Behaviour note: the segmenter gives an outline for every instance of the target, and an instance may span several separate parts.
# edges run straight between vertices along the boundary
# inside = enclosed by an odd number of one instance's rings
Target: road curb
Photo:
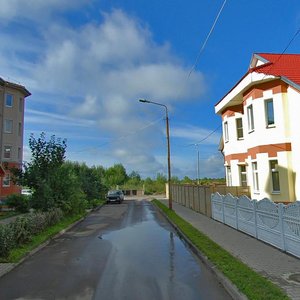
[[[46,247],[52,240],[57,238],[64,234],[64,233],[83,221],[89,214],[100,209],[105,205],[103,203],[95,208],[91,209],[87,214],[87,215],[83,217],[71,224],[67,227],[63,229],[59,232],[29,252],[19,261],[15,263],[0,263],[0,278],[4,276],[11,271],[20,265],[29,258],[39,251]]]
[[[190,240],[173,221],[156,205],[151,203],[153,207],[155,207],[167,220],[173,227],[175,229],[179,236],[189,247],[205,265],[215,276],[220,283],[226,290],[234,300],[247,300],[248,298],[241,292],[238,289],[228,278],[224,276],[222,272],[218,270],[216,266],[210,261],[208,259]]]

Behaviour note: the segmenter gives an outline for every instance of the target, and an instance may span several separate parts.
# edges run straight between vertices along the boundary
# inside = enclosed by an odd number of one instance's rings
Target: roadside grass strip
[[[56,224],[52,226],[47,228],[42,232],[32,237],[31,241],[16,248],[12,249],[8,257],[9,258],[0,258],[0,262],[5,263],[16,263],[18,262],[24,257],[40,245],[50,239],[63,230],[86,215],[86,213],[82,213],[84,214],[80,214],[66,217],[63,220]]]
[[[205,235],[183,219],[158,200],[151,201],[162,210],[167,216],[197,248],[199,251],[207,257],[209,261],[213,263],[238,289],[241,292],[251,300],[279,300],[290,299],[281,289],[266,278],[254,271],[245,264],[225,250]]]

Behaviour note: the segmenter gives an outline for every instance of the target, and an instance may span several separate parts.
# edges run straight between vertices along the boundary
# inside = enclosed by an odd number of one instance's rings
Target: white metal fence
[[[259,201],[251,200],[246,196],[242,196],[238,198],[228,194],[226,196],[216,193],[211,195],[212,218],[250,235],[298,257],[300,257],[300,201],[288,205],[276,204],[266,198]]]

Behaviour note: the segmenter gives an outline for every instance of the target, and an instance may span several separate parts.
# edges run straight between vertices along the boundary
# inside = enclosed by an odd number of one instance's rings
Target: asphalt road
[[[188,299],[220,299],[225,300],[231,298],[213,276],[188,249],[175,233],[173,229],[148,201],[130,201],[126,200],[121,204],[106,205],[98,211],[94,212],[82,222],[60,237],[52,241],[44,248],[15,269],[0,279],[0,300],[21,299],[87,299],[115,300],[126,299],[131,300]]]

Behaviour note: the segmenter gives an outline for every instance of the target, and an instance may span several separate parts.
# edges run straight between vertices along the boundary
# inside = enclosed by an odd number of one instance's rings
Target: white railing
[[[264,199],[259,201],[249,199],[247,196],[242,196],[238,198],[228,194],[226,196],[216,193],[211,195],[212,218],[250,235],[256,238],[272,245],[284,251],[300,257],[300,202],[298,201],[288,205],[276,204],[268,199]]]

